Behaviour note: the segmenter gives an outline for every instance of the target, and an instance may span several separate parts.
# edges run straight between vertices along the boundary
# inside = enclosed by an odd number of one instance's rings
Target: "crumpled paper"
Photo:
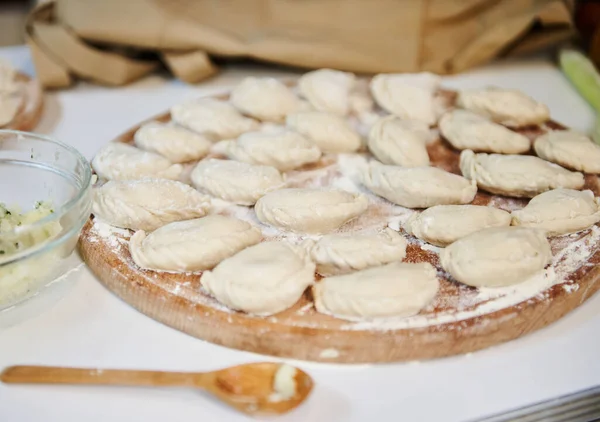
[[[319,0],[232,0],[219,2],[188,0],[56,0],[40,4],[31,12],[26,25],[26,37],[40,81],[46,88],[68,87],[77,77],[100,84],[117,86],[129,83],[163,66],[184,82],[197,83],[219,71],[213,60],[248,58],[260,61],[304,68],[332,68],[366,74],[427,71],[444,74],[460,72],[503,55],[529,52],[569,38],[574,34],[572,19],[572,0]]]

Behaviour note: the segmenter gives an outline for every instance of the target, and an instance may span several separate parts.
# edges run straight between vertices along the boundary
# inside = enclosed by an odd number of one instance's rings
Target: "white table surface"
[[[378,365],[335,365],[293,362],[314,377],[316,388],[307,402],[299,409],[278,419],[283,422],[300,421],[465,421],[600,384],[600,295],[596,295],[584,305],[549,327],[515,341],[472,354],[431,361]],[[106,290],[83,265],[51,290],[25,305],[20,313],[0,315],[0,367],[17,364],[36,364],[172,370],[204,370],[264,359],[266,357],[209,344],[162,325],[141,314]],[[47,93],[45,114],[38,130],[71,144],[89,158],[103,145],[136,123],[185,99],[231,86],[244,74],[288,76],[294,73],[254,66],[227,70],[206,83],[193,87],[163,76],[153,76],[125,88],[111,89],[81,83],[75,89]],[[58,386],[0,386],[0,422],[136,421],[157,422],[187,420],[220,421],[243,421],[250,420],[201,393],[191,390]],[[497,64],[445,80],[448,87],[475,87],[489,84],[520,89],[548,105],[554,118],[577,129],[590,130],[594,117],[592,110],[576,94],[548,58],[531,59]],[[19,47],[0,49],[0,56],[32,75],[33,68],[27,49]]]

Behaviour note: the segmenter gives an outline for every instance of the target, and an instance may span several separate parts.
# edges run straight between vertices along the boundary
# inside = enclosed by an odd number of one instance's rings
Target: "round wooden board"
[[[17,80],[23,87],[23,100],[21,106],[10,123],[4,126],[0,127],[0,129],[5,129],[25,131],[32,131],[40,121],[43,109],[44,103],[43,91],[38,81],[20,72],[17,75]]]
[[[584,265],[568,275],[564,282],[555,285],[537,295],[508,307],[482,315],[450,322],[413,328],[396,329],[384,326],[355,324],[318,313],[313,308],[309,290],[293,308],[268,318],[257,317],[228,310],[200,290],[200,274],[177,274],[142,270],[134,265],[129,254],[126,237],[121,234],[101,235],[95,230],[93,216],[84,227],[79,244],[80,252],[88,265],[106,287],[136,309],[156,320],[198,338],[224,346],[268,355],[312,361],[349,363],[365,363],[422,360],[471,352],[514,339],[544,327],[576,308],[600,288],[600,270],[596,265],[600,260],[600,241],[595,244]],[[458,152],[453,150],[443,140],[438,140],[428,146],[432,163],[449,171],[457,173]],[[437,255],[409,241],[406,260],[410,262],[428,261],[440,268]],[[475,289],[442,278],[439,296],[472,295]],[[553,251],[560,251],[568,245],[589,235],[589,231],[553,243]],[[474,204],[487,204],[504,198],[479,192]],[[585,186],[599,195],[600,187],[597,177],[587,175]],[[138,125],[115,140],[121,142],[131,142]],[[442,299],[429,311],[432,315],[445,311]],[[171,117],[166,113],[148,120],[168,121]],[[530,128],[521,132],[533,137],[540,129]]]

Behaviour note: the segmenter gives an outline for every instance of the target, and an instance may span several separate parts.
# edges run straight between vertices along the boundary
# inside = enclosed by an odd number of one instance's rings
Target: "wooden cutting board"
[[[551,239],[557,274],[562,274],[561,282],[542,289],[530,297],[524,299],[515,294],[491,298],[476,289],[455,282],[441,269],[435,249],[409,236],[406,262],[430,262],[440,270],[440,290],[433,304],[411,319],[357,322],[345,321],[315,312],[309,292],[292,308],[271,317],[262,318],[228,310],[200,290],[200,274],[179,274],[141,270],[132,262],[127,245],[130,232],[125,230],[109,231],[105,225],[96,224],[92,216],[84,228],[79,243],[81,254],[88,265],[106,287],[136,309],[162,323],[201,339],[224,346],[268,355],[314,361],[354,363],[422,360],[471,352],[514,339],[544,327],[581,305],[600,288],[600,270],[596,265],[600,260],[600,226],[577,234]],[[439,139],[428,145],[428,151],[433,165],[458,174],[458,151],[452,149],[445,141]],[[525,201],[479,192],[473,203],[512,210],[524,206]],[[548,128],[560,128],[557,124],[550,123],[545,127],[521,130],[532,139]],[[599,195],[600,187],[597,176],[586,175],[586,187]],[[119,137],[115,141],[130,143],[139,125]],[[382,203],[367,211],[376,214],[388,206]],[[336,165],[334,160],[325,160],[319,165],[325,169]],[[149,120],[169,121],[170,115],[166,113]]]
[[[40,120],[42,114],[44,102],[43,99],[43,92],[41,86],[38,81],[20,72],[17,75],[17,82],[22,85],[22,93],[23,99],[20,107],[16,114],[10,123],[4,126],[0,126],[0,129],[7,129],[25,131],[31,131],[36,127]]]

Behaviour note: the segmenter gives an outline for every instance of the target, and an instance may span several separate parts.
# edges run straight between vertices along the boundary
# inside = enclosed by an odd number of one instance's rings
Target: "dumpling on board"
[[[144,150],[156,153],[161,155],[174,163],[182,163],[201,159],[207,155],[212,145],[212,143],[202,135],[192,132],[182,127],[158,122],[151,122],[141,126],[134,135],[134,142],[136,146]]]
[[[257,217],[262,223],[295,232],[306,233],[327,233],[334,230],[363,213],[368,208],[368,200],[362,195],[334,189],[287,188],[271,192],[258,200],[255,206],[255,210]]]
[[[372,95],[379,106],[390,113],[403,119],[414,120],[420,121],[430,126],[435,124],[437,119],[436,107],[434,99],[434,96],[439,87],[441,80],[440,76],[427,72],[417,73],[379,74],[372,79],[370,86]]]
[[[270,191],[283,187],[284,179],[276,168],[268,166],[250,164],[236,161],[215,159],[207,159],[198,163],[191,174],[192,185],[198,189],[218,198],[241,205],[254,205],[256,201]]]
[[[340,116],[330,113],[310,111],[305,111],[288,115],[286,122],[287,126],[293,130],[303,135],[316,144],[323,152],[342,153],[348,153],[357,151],[362,145],[361,137],[350,125],[346,119]]]
[[[182,165],[174,164],[166,158],[153,152],[144,151],[133,146],[119,142],[111,142],[99,150],[91,163],[94,170],[99,177],[108,180],[126,180],[141,179],[151,177],[169,179],[178,179],[183,171]]]
[[[339,115],[344,116],[348,114],[350,106],[351,93],[356,82],[356,78],[354,74],[347,72],[329,69],[319,69],[307,73],[301,76],[298,82],[298,88],[302,97],[306,98],[315,110],[319,111],[330,112]]]
[[[569,130],[564,131],[551,131],[537,138],[534,142],[534,148],[537,155],[541,158],[571,169],[587,173],[600,174],[600,145],[596,144],[586,135],[580,132]]]
[[[118,181],[110,181],[94,190],[94,197],[92,205],[92,212],[94,216],[113,226],[128,229],[137,230],[152,231],[170,222],[191,219],[204,216],[207,212],[209,207],[209,198],[187,185],[180,182],[164,179],[142,179],[140,180]]]
[[[596,198],[591,190],[580,191],[569,189],[554,189],[535,196],[523,209],[512,212],[512,224],[516,226],[531,227],[545,230],[547,235],[554,236],[577,232],[588,228],[600,221],[600,198]]]
[[[460,239],[445,248],[440,255],[440,260],[443,268],[447,271],[458,281],[474,287],[503,287],[521,283],[541,270],[552,261],[552,255],[550,245],[546,238],[543,230],[521,227],[503,227],[499,228],[490,228],[478,231]]]
[[[583,174],[569,171],[557,165],[534,156],[489,154],[481,153],[476,154],[469,150],[464,150],[460,157],[460,168],[463,175],[468,179],[475,181],[478,187],[491,193],[515,197],[533,197],[540,193],[557,188],[581,189],[584,185],[584,179]]]
[[[262,237],[260,230],[246,222],[235,218],[218,215],[211,215],[206,217],[169,223],[148,234],[144,230],[136,231],[130,239],[129,248],[132,258],[137,266],[144,269],[175,271],[195,271],[211,269],[221,261],[252,245],[258,243]]]
[[[407,317],[417,314],[434,299],[439,288],[439,282],[436,276],[436,269],[430,263],[405,263],[395,262],[386,265],[367,269],[349,274],[329,277],[323,279],[315,284],[312,289],[316,308],[318,312],[331,315],[337,318],[353,320],[374,318]]]
[[[273,78],[265,78],[247,77],[231,91],[230,102],[242,113],[260,120],[267,121],[279,122],[284,120],[286,115],[300,110],[303,106],[299,98],[293,93],[291,89],[278,80]]]
[[[402,227],[407,233],[436,246],[444,247],[467,235],[486,228],[495,227],[508,227],[511,223],[511,214],[503,210],[487,206],[465,205],[436,205],[421,212],[412,214]]]
[[[345,233],[325,235],[317,241],[311,249],[311,257],[316,264],[318,273],[325,276],[337,274],[343,274],[385,264],[396,261],[401,261],[406,255],[407,240],[397,232],[389,228],[377,233],[355,233],[349,234]]]
[[[430,162],[426,147],[426,143],[429,136],[429,129],[427,125],[419,121],[405,120],[400,119],[394,116],[390,116],[379,120],[371,129],[369,134],[368,145],[370,151],[378,160],[385,164],[397,165],[404,167],[411,167],[428,166]]]
[[[251,132],[241,135],[237,140],[223,141],[215,146],[213,151],[222,153],[230,159],[251,164],[271,166],[281,171],[291,170],[307,164],[317,162],[321,156],[321,152],[319,148],[301,134],[288,130],[284,130],[276,132]]]
[[[360,177],[362,182],[369,190],[393,203],[409,208],[426,208],[437,205],[467,204],[473,200],[477,191],[477,186],[472,182],[460,176],[445,171],[435,167],[417,167],[407,168],[380,164],[373,160],[363,171]]]
[[[204,273],[201,278],[201,284],[207,291],[221,303],[232,309],[246,312],[250,314],[265,316],[275,314],[291,307],[299,300],[306,288],[314,283],[315,275],[315,265],[311,261],[305,248],[301,246],[279,241],[269,241],[252,246],[223,261],[212,270]]]
[[[472,89],[459,91],[457,99],[457,106],[488,117],[498,123],[511,127],[521,127],[541,124],[549,119],[549,110],[547,106],[535,100],[521,91],[510,89],[505,89],[494,87],[486,87],[488,88]]]
[[[469,149],[475,151],[510,154],[518,154],[526,152],[531,148],[531,141],[525,136],[492,121],[486,117],[467,110],[456,109],[444,114],[441,118],[439,124],[440,131],[444,138],[455,148],[460,150]]]
[[[0,60],[0,127],[5,126],[12,122],[19,111],[20,108],[24,106],[24,96],[21,91],[21,85],[17,81],[17,70],[7,62]]]
[[[227,139],[234,138],[245,132],[259,129],[259,124],[256,120],[243,116],[233,105],[228,102],[211,98],[201,98],[175,105],[171,109],[171,116],[173,121],[182,126],[194,132],[208,136],[215,139]]]

